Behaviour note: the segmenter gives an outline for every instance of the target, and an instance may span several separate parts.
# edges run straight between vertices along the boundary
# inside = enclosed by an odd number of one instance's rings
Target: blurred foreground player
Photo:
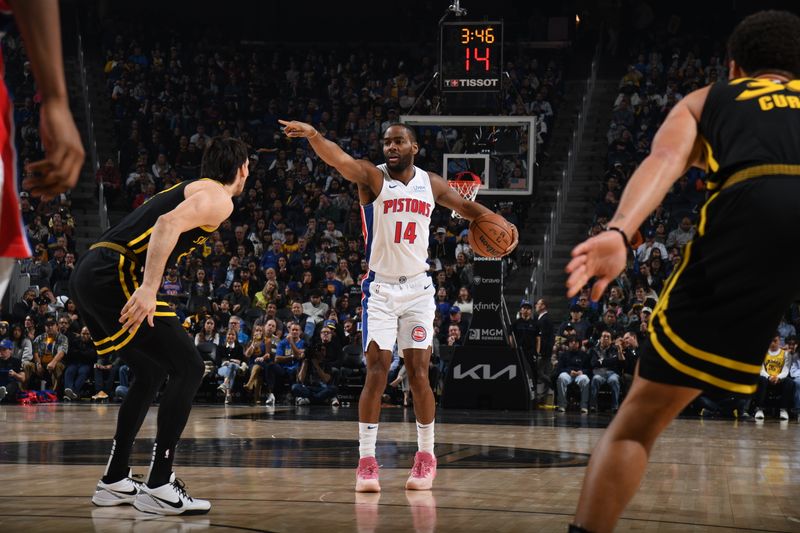
[[[32,175],[23,184],[35,196],[50,198],[75,186],[84,158],[84,151],[68,105],[68,97],[63,70],[58,1],[54,0],[0,0],[0,26],[12,13],[23,38],[27,54],[30,59],[38,94],[41,98],[39,129],[46,159],[28,165]],[[0,83],[0,229],[0,300],[2,298],[9,282],[15,259],[26,258],[32,255],[26,238],[18,200],[16,158],[14,143],[13,106],[5,83]],[[6,69],[0,55],[0,73]]]
[[[70,292],[92,334],[99,355],[116,351],[136,375],[120,408],[110,459],[92,501],[101,506],[132,504],[141,511],[167,515],[206,513],[210,508],[210,502],[191,498],[172,471],[175,448],[189,416],[195,394],[201,382],[205,367],[196,347],[167,303],[155,300],[166,265],[173,265],[202,245],[233,210],[232,198],[242,193],[249,172],[247,146],[239,140],[214,138],[206,149],[201,164],[202,179],[182,182],[157,194],[104,234],[81,259],[70,279]],[[168,382],[161,397],[153,455],[146,484],[135,481],[129,476],[129,460],[133,441],[161,385],[168,376]]]
[[[419,448],[405,488],[412,490],[430,490],[436,474],[436,459],[433,452],[435,403],[428,376],[432,344],[435,307],[433,282],[427,273],[428,246],[431,215],[436,203],[455,211],[469,221],[491,212],[480,204],[464,199],[441,177],[414,166],[414,157],[419,150],[414,130],[402,124],[391,124],[384,133],[382,149],[387,163],[377,166],[368,161],[354,159],[334,143],[326,139],[310,124],[281,121],[288,137],[305,137],[318,155],[348,180],[357,184],[362,213],[362,222],[369,270],[362,282],[362,302],[363,346],[367,360],[367,379],[359,401],[359,445],[360,457],[355,488],[357,492],[380,492],[378,466],[375,451],[382,393],[385,389],[395,341],[403,357],[414,402]],[[514,241],[508,252],[516,246],[517,231],[513,227]]]
[[[685,247],[682,261],[665,287],[650,321],[648,340],[641,350],[638,374],[621,409],[595,448],[585,478],[572,531],[610,532],[639,485],[657,435],[702,391],[709,395],[752,394],[756,389],[764,353],[785,309],[799,296],[800,280],[795,267],[800,257],[797,246],[787,247],[780,261],[769,261],[776,242],[794,242],[800,218],[800,18],[788,12],[766,11],[747,17],[735,29],[728,44],[730,79],[693,92],[676,104],[656,135],[650,155],[633,174],[607,230],[574,248],[568,267],[568,296],[573,296],[595,276],[592,297],[598,300],[609,283],[625,268],[628,239],[665,196],[672,185],[692,165],[709,171],[708,188],[713,192],[703,207],[697,233]]]

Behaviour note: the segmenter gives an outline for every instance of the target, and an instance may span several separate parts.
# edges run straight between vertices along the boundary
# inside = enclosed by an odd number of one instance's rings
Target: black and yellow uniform
[[[800,253],[794,243],[800,222],[800,80],[783,83],[765,79],[745,78],[713,85],[708,94],[699,124],[710,174],[708,185],[710,196],[702,208],[696,236],[685,247],[681,263],[667,282],[651,319],[648,342],[643,346],[640,362],[640,375],[652,381],[702,389],[710,393],[728,393],[751,394],[755,392],[765,351],[773,336],[782,314],[800,292],[800,277],[794,272]]]
[[[71,291],[84,314],[88,311],[87,324],[92,334],[99,355],[121,349],[137,337],[138,331],[123,332],[119,320],[120,311],[132,294],[138,287],[144,268],[150,237],[154,226],[160,216],[173,210],[184,200],[184,189],[192,181],[184,181],[155,195],[139,208],[129,214],[115,226],[106,231],[95,245],[81,258],[71,279],[74,287]],[[175,265],[186,255],[203,246],[215,228],[202,226],[181,234],[175,247],[166,264]],[[166,302],[158,301],[155,317],[162,319],[173,318],[177,321],[175,313],[171,312]]]
[[[167,375],[169,380],[162,397],[158,420],[158,428],[149,483],[166,484],[170,475],[174,449],[188,418],[193,398],[202,379],[204,364],[193,342],[185,332],[177,317],[164,302],[158,302],[153,328],[145,321],[137,328],[126,332],[119,321],[121,310],[139,285],[145,265],[147,249],[153,228],[160,216],[173,210],[184,200],[187,181],[163,191],[129,214],[117,225],[103,234],[78,263],[70,279],[70,293],[94,339],[98,355],[116,352],[132,368],[135,378],[120,409],[112,454],[104,476],[104,482],[113,483],[128,475],[128,463],[133,440]],[[174,264],[183,256],[202,246],[216,228],[200,227],[181,234],[167,264]]]

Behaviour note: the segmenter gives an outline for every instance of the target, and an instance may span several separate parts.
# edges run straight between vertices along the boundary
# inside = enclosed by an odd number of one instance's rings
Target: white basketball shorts
[[[389,278],[370,271],[362,282],[362,340],[365,353],[371,341],[375,341],[380,350],[392,350],[396,341],[401,354],[404,349],[425,349],[432,346],[435,305],[434,299],[435,291],[432,280],[425,272],[409,278]]]

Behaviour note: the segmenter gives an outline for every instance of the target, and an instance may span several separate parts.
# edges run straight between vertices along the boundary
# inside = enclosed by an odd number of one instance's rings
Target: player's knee
[[[409,385],[413,390],[417,390],[429,387],[429,384],[427,372],[423,374],[423,373],[418,372],[412,376],[409,373]]]

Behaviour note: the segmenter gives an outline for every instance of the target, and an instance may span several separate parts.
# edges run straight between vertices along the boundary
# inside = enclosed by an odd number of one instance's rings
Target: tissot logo
[[[463,370],[461,364],[454,366],[453,375],[453,379],[462,379],[471,378],[477,380],[495,380],[506,374],[509,381],[515,379],[517,375],[517,369],[516,365],[509,365],[501,369],[493,374],[490,364],[479,364],[467,370]]]
[[[498,87],[499,83],[499,79],[495,78],[493,79],[457,79],[445,80],[445,85],[452,88],[467,87]]]
[[[488,303],[481,302],[474,304],[473,308],[477,311],[485,311],[483,310],[497,312],[500,308],[500,304],[496,303]]]

